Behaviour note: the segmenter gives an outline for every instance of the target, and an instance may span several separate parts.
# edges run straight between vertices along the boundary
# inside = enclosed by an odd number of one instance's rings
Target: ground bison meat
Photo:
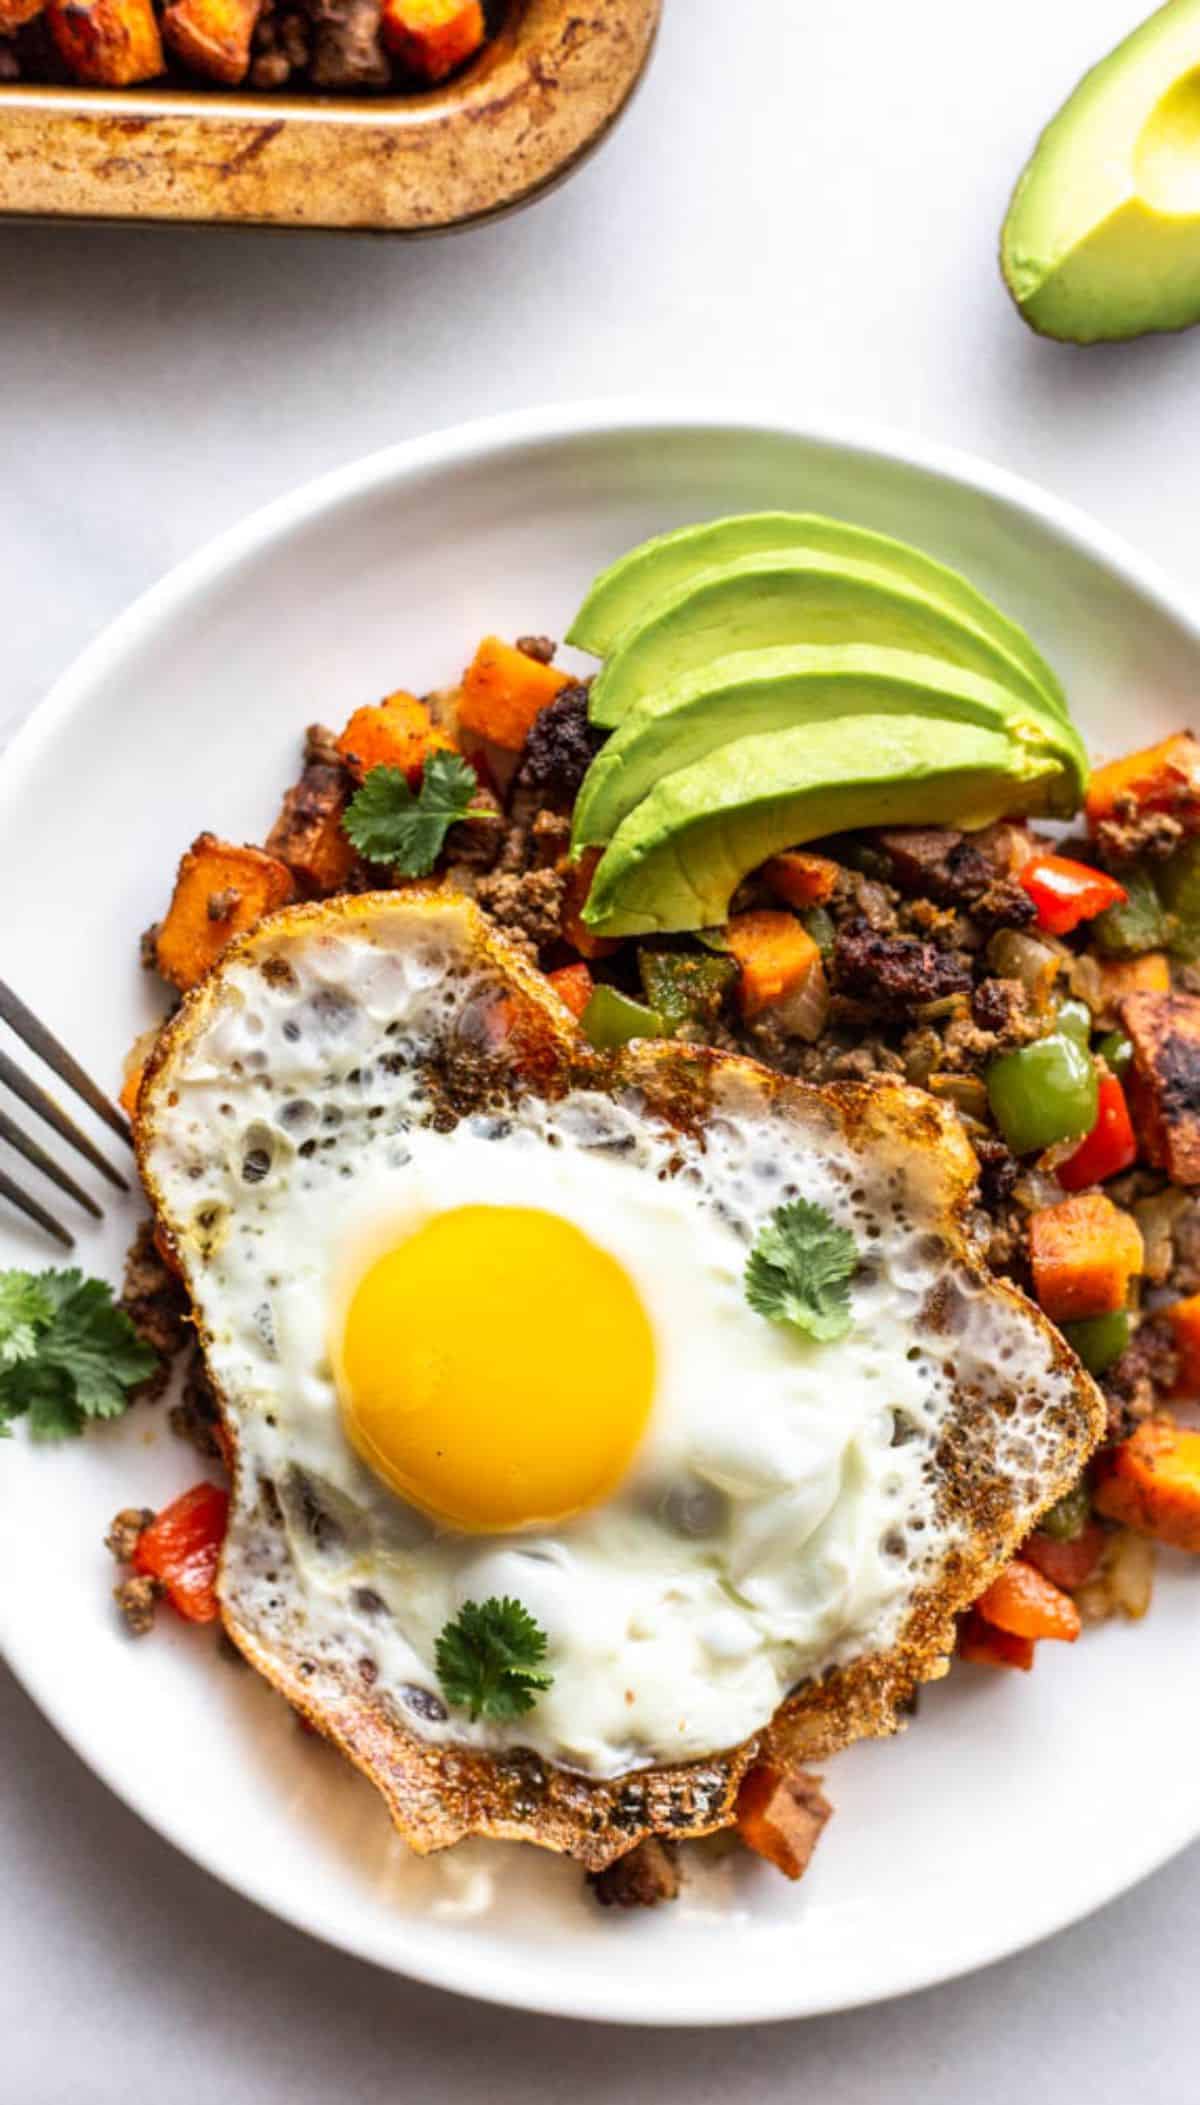
[[[890,857],[892,880],[903,893],[929,898],[939,904],[969,907],[987,888],[995,875],[990,863],[971,840],[954,829],[913,827],[887,830],[877,837]]]
[[[983,932],[990,934],[1002,928],[1020,928],[1029,926],[1036,918],[1036,908],[1031,897],[1016,877],[1002,876],[994,879],[971,905],[971,917]]]
[[[986,978],[977,985],[972,996],[972,1018],[979,1029],[993,1035],[997,1043],[1009,1046],[1020,1046],[1037,1036],[1041,1027],[1029,1013],[1024,989],[1019,981],[1006,978]]]
[[[162,1595],[161,1585],[155,1578],[134,1574],[113,1589],[113,1596],[131,1636],[140,1636],[148,1633],[153,1626],[157,1601]]]
[[[1099,1379],[1108,1407],[1107,1442],[1124,1439],[1170,1395],[1178,1376],[1179,1362],[1170,1326],[1164,1319],[1150,1317],[1141,1323],[1123,1354]]]
[[[565,687],[537,716],[527,738],[520,773],[521,784],[569,807],[574,801],[584,776],[605,735],[588,724],[588,689],[580,683]]]
[[[652,1835],[643,1839],[635,1848],[600,1872],[588,1874],[588,1881],[601,1906],[626,1908],[649,1907],[677,1898],[681,1883],[677,1845]]]
[[[185,1290],[176,1275],[165,1265],[155,1245],[152,1222],[141,1222],[127,1256],[120,1304],[130,1316],[139,1338],[160,1356],[161,1365],[136,1392],[140,1397],[153,1398],[163,1393],[169,1378],[168,1362],[190,1338],[189,1305]]]
[[[837,931],[833,956],[834,983],[839,990],[896,1014],[968,989],[972,981],[969,961],[957,954],[944,952],[934,944],[909,937],[887,935],[873,928],[865,917],[856,917]]]
[[[318,0],[313,9],[314,43],[309,76],[316,87],[355,88],[387,85],[391,78],[391,67],[381,39],[381,0]]]
[[[1018,1162],[1004,1143],[997,1138],[981,1137],[973,1143],[980,1167],[979,1186],[982,1203],[989,1211],[998,1212],[1011,1194],[1019,1173]]]
[[[517,944],[533,953],[557,939],[560,932],[564,885],[564,878],[556,870],[540,869],[518,874],[503,872],[487,876],[480,881],[476,894],[478,902]]]
[[[140,1535],[156,1517],[153,1508],[124,1508],[116,1514],[104,1539],[105,1545],[116,1560],[121,1563],[130,1563]]]
[[[1119,868],[1137,859],[1156,861],[1164,860],[1172,854],[1183,838],[1184,828],[1180,820],[1164,812],[1143,812],[1134,797],[1118,799],[1113,815],[1100,821],[1095,830],[1094,845],[1098,856],[1106,866]]]
[[[556,651],[556,643],[550,638],[543,635],[522,635],[516,639],[516,648],[520,653],[537,662],[548,665],[553,661]]]

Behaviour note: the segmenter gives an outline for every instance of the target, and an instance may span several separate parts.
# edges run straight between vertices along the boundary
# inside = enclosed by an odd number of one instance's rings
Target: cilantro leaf
[[[816,1340],[829,1343],[845,1335],[851,1327],[849,1284],[858,1260],[854,1238],[848,1230],[837,1225],[825,1208],[802,1198],[777,1208],[759,1235],[747,1261],[744,1278],[746,1296],[753,1310],[772,1321],[791,1324]]]
[[[452,1707],[468,1708],[473,1722],[481,1716],[498,1720],[514,1719],[533,1709],[537,1694],[551,1687],[552,1676],[537,1670],[546,1653],[546,1635],[517,1599],[492,1597],[482,1603],[466,1601],[457,1618],[446,1623],[436,1644],[436,1669],[445,1699]]]
[[[419,792],[413,794],[403,770],[386,766],[372,768],[343,815],[343,827],[353,846],[371,861],[389,864],[402,876],[420,877],[433,869],[451,825],[472,815],[479,784],[474,770],[457,754],[438,750],[426,760]]]
[[[14,1270],[0,1273],[0,1369],[8,1368],[35,1355],[37,1333],[51,1322],[54,1311],[54,1300],[41,1279],[27,1272]]]
[[[51,1439],[80,1434],[87,1419],[120,1416],[130,1400],[129,1392],[156,1370],[157,1355],[139,1339],[129,1315],[115,1303],[109,1286],[74,1269],[37,1274],[0,1272],[0,1435],[17,1416],[26,1416],[34,1439]]]

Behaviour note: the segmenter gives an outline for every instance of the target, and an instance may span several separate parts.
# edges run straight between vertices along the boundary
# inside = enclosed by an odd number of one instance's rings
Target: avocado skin
[[[1067,816],[1078,808],[1086,785],[1087,758],[1078,733],[1044,702],[1038,710],[1016,699],[1001,685],[919,654],[843,644],[823,649],[804,647],[732,654],[649,695],[628,713],[589,768],[575,811],[573,844],[578,847],[605,842],[664,774],[692,766],[732,740],[841,718],[848,738],[853,738],[852,717],[908,714],[948,722],[977,723],[1055,758],[1062,776],[1054,807]]]
[[[1019,312],[1035,333],[1081,345],[1182,329],[1200,321],[1200,0],[1171,0],[1090,70],[1046,128],[1017,184],[1001,231],[1001,273]]]
[[[598,934],[617,936],[688,930],[723,923],[737,883],[773,853],[828,833],[864,827],[911,823],[981,825],[1005,815],[1046,810],[1057,780],[1056,763],[980,726],[903,716],[878,716],[828,722],[734,741],[690,767],[664,777],[620,826],[597,867],[585,913],[587,924]]]
[[[870,563],[972,621],[1022,665],[1065,717],[1068,709],[1061,684],[1022,628],[999,611],[968,579],[910,544],[847,521],[815,514],[776,511],[734,515],[681,528],[646,541],[616,560],[595,580],[566,637],[567,642],[602,659],[612,654],[625,631],[640,625],[655,605],[672,596],[702,569],[710,569],[757,554],[784,552],[832,555]]]
[[[591,688],[590,713],[593,724],[612,729],[634,705],[660,686],[704,665],[712,657],[746,649],[855,642],[920,652],[996,680],[1033,706],[1059,707],[1024,667],[981,629],[950,608],[874,565],[831,557],[797,555],[786,551],[743,558],[702,572],[650,611],[643,623],[627,631]]]

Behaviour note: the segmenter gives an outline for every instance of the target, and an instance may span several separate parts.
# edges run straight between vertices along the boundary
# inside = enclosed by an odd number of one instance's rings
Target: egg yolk
[[[346,1319],[338,1367],[342,1420],[353,1446],[378,1476],[402,1497],[456,1528],[476,1532],[519,1529],[558,1520],[605,1497],[626,1473],[646,1425],[654,1389],[654,1339],[642,1302],[622,1266],[575,1226],[546,1210],[470,1204],[436,1216],[372,1264],[356,1287]]]

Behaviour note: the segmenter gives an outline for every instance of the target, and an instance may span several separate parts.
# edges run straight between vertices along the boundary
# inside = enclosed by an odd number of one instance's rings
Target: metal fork
[[[129,1124],[115,1104],[97,1086],[56,1037],[33,1014],[8,985],[0,979],[0,1018],[47,1067],[64,1083],[127,1145],[132,1145]],[[121,1193],[129,1190],[128,1182],[40,1083],[31,1079],[0,1046],[0,1085],[18,1098]],[[0,1145],[12,1148],[55,1187],[96,1220],[103,1218],[101,1206],[0,1106]],[[74,1235],[35,1197],[28,1193],[0,1166],[0,1197],[33,1221],[64,1248],[74,1248]]]

